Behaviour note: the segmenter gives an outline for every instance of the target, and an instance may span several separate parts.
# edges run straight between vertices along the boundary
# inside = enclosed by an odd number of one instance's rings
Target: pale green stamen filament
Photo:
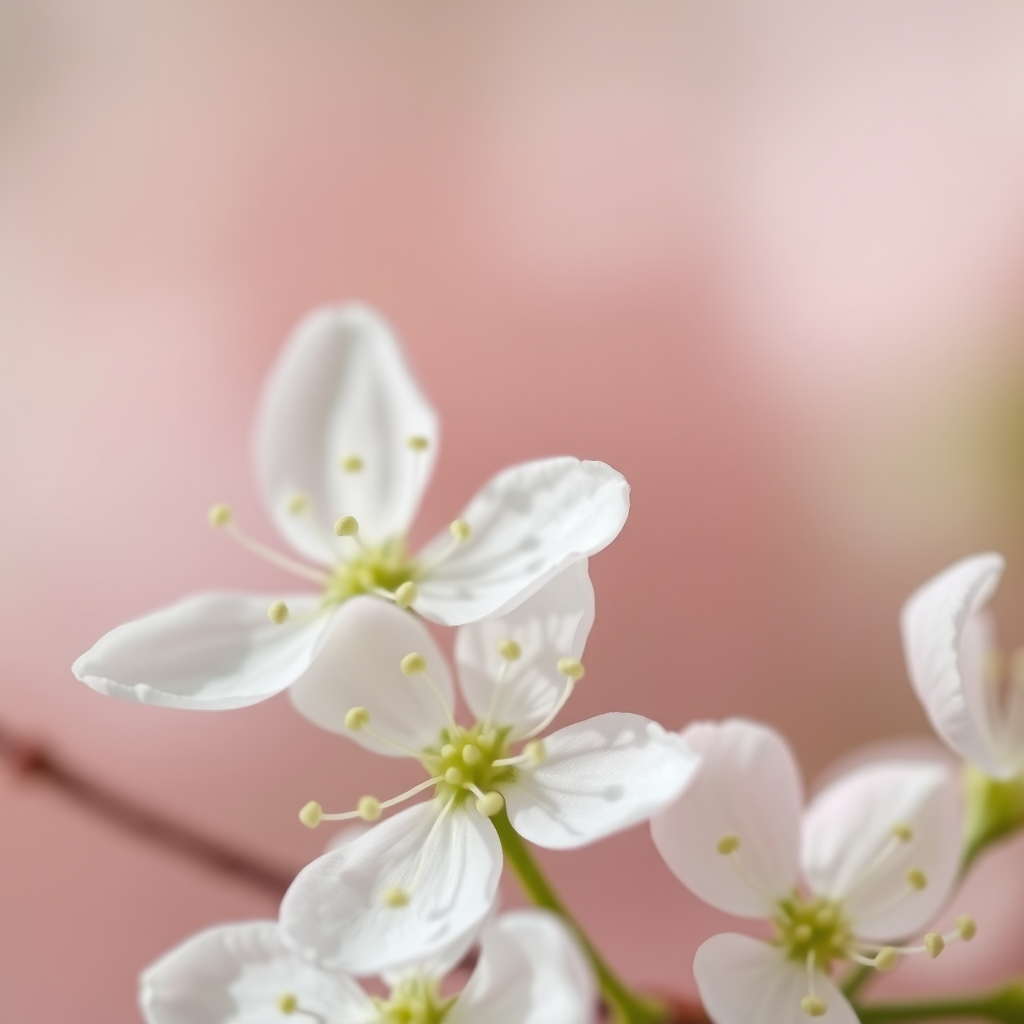
[[[447,802],[433,823],[421,849],[416,869],[411,880],[406,887],[394,886],[387,888],[382,895],[382,900],[388,907],[397,908],[407,905],[414,893],[426,869],[432,845],[442,823],[454,804],[456,798],[452,796]]]
[[[583,677],[584,671],[583,665],[576,659],[566,657],[559,660],[557,664],[558,671],[565,677],[566,682],[565,687],[561,696],[544,720],[525,734],[523,739],[531,739],[546,730],[555,719],[570,698],[577,681]]]
[[[426,660],[420,653],[410,653],[404,657],[400,663],[401,672],[407,676],[417,675],[422,677],[428,685],[442,708],[451,727],[455,728],[455,722],[451,705],[447,702],[440,689],[429,673]]]
[[[496,649],[502,659],[494,684],[487,714],[484,720],[484,727],[488,728],[493,721],[496,712],[499,693],[507,675],[509,665],[521,657],[521,647],[517,642],[508,637],[497,642]]]
[[[359,819],[366,821],[373,821],[378,819],[383,811],[399,804],[442,781],[442,776],[437,776],[415,786],[397,796],[381,802],[372,796],[364,796],[358,801],[356,810],[338,813],[324,813],[320,805],[315,800],[305,805],[299,813],[300,821],[310,828],[316,828],[322,820],[341,821]]]
[[[419,759],[420,755],[417,751],[407,747],[400,743],[371,729],[369,725],[370,719],[370,712],[365,707],[356,707],[349,710],[346,714],[344,721],[345,726],[351,731],[358,732],[362,731],[382,744],[388,745],[408,756]]]
[[[327,1024],[327,1020],[323,1015],[302,1006],[294,993],[284,992],[279,995],[276,1000],[276,1008],[282,1015],[287,1016],[299,1015],[322,1024]]]
[[[328,574],[283,555],[244,534],[235,524],[232,511],[226,504],[213,505],[208,515],[208,520],[212,526],[223,531],[248,550],[269,563],[303,578],[320,586],[327,586],[332,579]]]
[[[473,531],[470,524],[463,520],[457,519],[450,523],[451,540],[447,546],[428,562],[421,567],[421,571],[425,574],[432,572],[451,556],[458,548],[470,540]]]
[[[816,995],[815,988],[816,973],[815,952],[812,950],[807,953],[806,964],[808,983],[808,994],[801,999],[801,1008],[804,1013],[812,1017],[823,1016],[827,1011],[827,1004]]]

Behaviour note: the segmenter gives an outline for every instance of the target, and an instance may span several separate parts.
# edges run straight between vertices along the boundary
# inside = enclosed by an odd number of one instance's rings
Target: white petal
[[[575,940],[558,918],[546,912],[533,910],[505,914],[484,929],[478,965],[446,1020],[446,1024],[590,1024],[594,1016],[596,996],[592,977]]]
[[[808,883],[816,894],[841,900],[857,935],[870,940],[887,941],[901,938],[930,923],[948,899],[956,879],[960,859],[961,813],[956,779],[945,765],[935,762],[885,762],[866,765],[839,778],[814,798],[804,817],[801,858]],[[922,869],[929,883],[922,891],[914,892],[906,881],[908,870]],[[892,828],[908,824],[914,836],[903,844],[893,837]]]
[[[357,517],[364,540],[374,543],[405,533],[413,519],[435,462],[439,430],[436,414],[419,389],[387,324],[373,311],[359,304],[315,310],[301,322],[287,343],[267,381],[256,437],[256,457],[264,496],[282,534],[307,558],[330,564],[351,549],[352,541],[338,539],[331,525],[343,514]],[[288,501],[298,493],[308,497],[309,510],[298,516],[288,512]],[[344,472],[339,460],[355,455],[364,461],[359,472]],[[428,448],[413,453],[406,442],[412,436],[427,438]]]
[[[656,847],[677,877],[702,900],[734,916],[765,917],[779,898],[790,894],[797,882],[802,786],[798,767],[786,742],[775,731],[754,722],[735,719],[719,723],[695,723],[681,734],[702,759],[699,769],[679,800],[652,820],[652,833]],[[727,836],[737,837],[740,846],[730,857],[718,853],[717,844]]]
[[[587,559],[582,559],[552,578],[540,590],[513,611],[501,617],[461,627],[456,635],[455,652],[460,684],[468,706],[479,720],[487,719],[512,728],[510,735],[514,740],[542,722],[553,709],[565,689],[565,679],[556,668],[559,658],[570,657],[580,660],[595,615],[594,592],[587,570]],[[521,655],[515,662],[506,662],[496,650],[497,642],[510,638],[520,645]],[[500,684],[496,684],[504,665],[506,673]]]
[[[472,528],[472,536],[421,581],[415,608],[428,619],[447,625],[459,625],[504,614],[518,606],[560,571],[607,546],[620,532],[629,511],[629,488],[623,476],[605,464],[562,457],[521,464],[496,475],[460,515]],[[428,566],[448,545],[451,537],[446,533],[423,552],[421,562]]]
[[[993,705],[985,691],[985,673],[981,669],[976,632],[971,629],[971,619],[980,612],[998,585],[1005,563],[997,554],[985,554],[961,560],[926,583],[905,602],[901,615],[903,645],[910,679],[936,731],[955,752],[995,777],[1005,777],[1013,772],[1000,758],[995,737],[999,735],[999,723],[991,719]]]
[[[282,595],[265,596],[227,593],[200,594],[111,630],[73,664],[72,671],[77,678],[99,692],[124,700],[169,707],[209,710],[238,708],[258,703],[284,690],[314,662],[322,635],[332,622],[330,614],[316,614],[320,599],[306,595],[284,597],[296,620],[277,625],[268,620],[268,606]]]
[[[693,968],[699,992],[706,1011],[714,1024],[808,1024],[809,1020],[821,1021],[825,1024],[858,1024],[858,1019],[850,1005],[830,979],[818,971],[814,979],[815,995],[826,1003],[826,1014],[810,1019],[801,1008],[801,999],[809,994],[807,973],[803,966],[788,959],[782,950],[746,936],[727,933],[717,935],[706,941],[696,952]]]
[[[638,715],[610,713],[564,728],[545,738],[546,759],[535,767],[520,766],[517,781],[501,786],[513,827],[528,840],[546,848],[565,849],[583,846],[645,820],[676,798],[693,775],[698,760],[685,742],[656,723]]]
[[[370,728],[379,735],[415,752],[436,745],[448,720],[444,707],[453,708],[453,687],[447,662],[422,622],[413,615],[384,600],[363,596],[348,600],[335,611],[335,623],[315,661],[290,690],[291,700],[301,713],[322,728],[346,735],[366,748],[385,755],[403,756],[402,751],[364,732],[347,730],[344,721],[346,713],[354,707],[364,707],[370,712]],[[426,659],[429,676],[440,692],[440,699],[423,675],[404,675],[400,667],[401,660],[410,653],[419,653]]]
[[[407,906],[395,908],[384,905],[381,894],[391,887],[408,888],[416,875],[426,839],[441,810],[433,801],[408,809],[372,828],[368,833],[309,864],[292,883],[281,905],[281,928],[289,944],[328,967],[360,975],[380,973],[425,960],[480,925],[495,898],[502,862],[500,843],[490,821],[468,807],[445,815],[426,849],[425,865]]]
[[[377,1019],[373,1004],[357,983],[345,975],[322,971],[289,951],[280,940],[276,923],[259,921],[219,926],[193,936],[141,973],[140,984],[140,1006],[147,1024],[280,1024],[282,1016],[277,1004],[281,994],[294,994],[303,1010],[318,1014],[325,1020],[342,1020],[356,1024]]]

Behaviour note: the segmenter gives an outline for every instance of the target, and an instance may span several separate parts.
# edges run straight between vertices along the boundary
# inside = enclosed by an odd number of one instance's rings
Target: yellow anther
[[[370,713],[365,707],[354,707],[347,712],[344,719],[345,725],[350,731],[359,731],[370,722]]]
[[[927,877],[921,869],[913,868],[906,873],[906,879],[911,888],[917,891],[921,891],[927,887]]]
[[[283,624],[289,617],[289,609],[284,601],[279,600],[272,603],[269,607],[267,613],[270,621],[277,625]]]
[[[426,659],[420,653],[409,653],[401,660],[400,664],[401,672],[407,676],[426,673],[427,665]]]
[[[407,891],[399,887],[388,887],[382,894],[381,899],[384,905],[393,908],[399,908],[405,906],[409,903],[409,895]]]
[[[476,744],[482,751],[489,752],[493,751],[497,738],[495,731],[491,729],[486,732],[479,734],[476,739]]]
[[[498,791],[492,791],[486,793],[481,797],[476,800],[476,809],[483,815],[491,817],[500,812],[504,804],[503,796]]]
[[[898,823],[892,826],[891,831],[892,836],[901,842],[906,843],[910,842],[913,838],[914,834],[913,830],[910,825],[903,823]]]
[[[510,662],[518,660],[521,656],[522,651],[520,645],[515,641],[509,638],[497,641],[496,649],[501,657]]]
[[[892,970],[897,964],[899,959],[899,955],[896,949],[892,947],[884,947],[876,953],[873,963],[876,969],[883,972]]]
[[[961,939],[965,941],[969,941],[974,938],[977,932],[976,922],[969,916],[963,915],[956,918],[956,929]]]
[[[441,749],[441,756],[446,759],[449,759],[457,753],[457,748],[452,744],[448,743],[443,745]]]
[[[311,801],[302,807],[298,815],[300,822],[308,828],[315,829],[321,822],[323,813],[321,805],[315,801]]]
[[[794,928],[792,934],[794,939],[798,942],[803,943],[809,941],[814,934],[813,929],[810,925],[805,923]]]
[[[223,528],[230,524],[233,518],[233,514],[231,509],[227,504],[219,503],[212,506],[208,513],[208,523],[215,528]]]
[[[470,526],[465,520],[455,519],[450,525],[450,530],[453,537],[460,542],[464,542],[469,540],[472,531]]]
[[[800,1005],[802,1011],[808,1016],[817,1017],[823,1016],[827,1011],[827,1006],[824,1001],[815,996],[807,995],[802,998]]]
[[[361,819],[365,821],[374,821],[380,818],[382,811],[380,800],[370,795],[367,795],[360,798],[357,804],[357,811]]]
[[[359,530],[359,524],[356,518],[350,515],[346,515],[339,518],[336,522],[334,528],[337,535],[341,537],[352,537],[357,535]]]
[[[578,660],[568,657],[563,657],[558,660],[556,666],[559,673],[576,682],[583,677],[585,671],[583,666]]]
[[[923,943],[928,954],[933,959],[939,956],[945,947],[945,940],[941,934],[934,932],[930,932],[924,936]]]
[[[394,593],[395,604],[402,609],[407,609],[415,602],[418,596],[418,589],[415,583],[411,581],[406,581],[397,588]]]
[[[421,435],[414,435],[407,438],[407,446],[414,451],[423,451],[429,448],[429,439]]]
[[[834,925],[836,918],[835,910],[831,907],[824,907],[815,914],[815,921],[818,926],[822,928],[828,928]]]
[[[445,782],[453,786],[460,786],[464,780],[464,776],[462,772],[459,768],[453,766],[447,769],[444,776]]]
[[[466,765],[472,766],[478,764],[482,761],[483,756],[479,748],[470,743],[464,746],[462,752],[462,759]]]
[[[309,508],[310,502],[309,496],[301,493],[297,493],[290,496],[287,502],[286,507],[287,512],[291,515],[296,516],[300,515]]]
[[[348,455],[339,460],[339,468],[346,472],[360,472],[364,467],[364,462],[362,458],[356,455]]]
[[[546,757],[546,749],[542,740],[530,740],[523,748],[523,753],[528,763],[535,765],[542,763]]]
[[[298,1001],[296,996],[292,993],[283,993],[277,997],[277,1008],[283,1015],[292,1015],[298,1010]]]
[[[738,836],[731,834],[719,839],[716,845],[717,852],[722,855],[729,855],[736,851],[740,845],[740,840]]]

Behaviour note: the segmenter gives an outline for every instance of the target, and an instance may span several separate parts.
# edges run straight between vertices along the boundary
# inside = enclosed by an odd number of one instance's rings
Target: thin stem
[[[858,963],[852,966],[840,983],[841,990],[851,1001],[871,977],[876,973],[876,969]]]
[[[496,829],[506,858],[513,868],[524,890],[534,903],[555,913],[574,931],[584,950],[598,979],[603,995],[621,1024],[666,1024],[670,1019],[669,1010],[660,1003],[640,997],[621,980],[594,946],[558,896],[533,857],[527,844],[513,828],[504,807],[491,819]]]
[[[897,1024],[908,1021],[948,1019],[985,1019],[1007,1024],[1024,1024],[1024,984],[1017,983],[995,993],[952,999],[859,1006],[856,1011],[862,1024]]]

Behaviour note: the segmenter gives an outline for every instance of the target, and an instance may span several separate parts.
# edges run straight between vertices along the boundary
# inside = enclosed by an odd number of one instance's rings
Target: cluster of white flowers
[[[550,731],[584,673],[581,657],[596,613],[587,560],[616,538],[628,514],[628,487],[621,474],[601,463],[559,457],[515,466],[496,475],[441,536],[414,556],[405,540],[438,452],[438,422],[386,324],[369,309],[353,306],[316,311],[294,332],[269,380],[257,431],[258,472],[270,515],[299,558],[283,555],[242,533],[227,505],[214,506],[209,520],[244,546],[318,588],[310,594],[201,594],[112,630],[75,663],[74,675],[103,694],[144,703],[203,710],[242,708],[284,691],[302,716],[379,756],[412,758],[424,767],[425,780],[402,795],[366,794],[350,809],[328,813],[314,800],[299,811],[303,825],[350,818],[367,824],[299,872],[284,898],[279,919],[218,926],[190,939],[143,973],[140,1005],[149,1024],[271,1024],[291,1016],[327,1024],[588,1024],[596,1013],[597,987],[626,1024],[670,1020],[664,1007],[629,993],[559,903],[522,841],[565,851],[650,819],[655,845],[674,874],[697,896],[728,914],[770,922],[771,939],[719,934],[700,947],[693,968],[707,1014],[718,1024],[788,1024],[812,1017],[855,1023],[853,997],[866,969],[888,970],[914,952],[937,956],[949,941],[974,937],[971,918],[907,944],[946,908],[965,867],[984,846],[1024,823],[1024,660],[1014,659],[1011,682],[1004,686],[983,606],[998,581],[1003,562],[992,554],[960,562],[912,595],[903,612],[903,632],[911,680],[940,736],[972,766],[967,793],[968,845],[961,843],[965,799],[948,761],[895,760],[865,764],[833,781],[805,806],[799,770],[784,739],[763,725],[738,719],[690,725],[677,734],[635,714],[612,713]],[[497,914],[497,884],[507,859],[543,910]],[[460,723],[452,671],[423,620],[455,627],[455,673],[470,722]],[[475,967],[462,989],[444,979],[475,950]],[[370,995],[354,978],[381,977],[388,995]]]

